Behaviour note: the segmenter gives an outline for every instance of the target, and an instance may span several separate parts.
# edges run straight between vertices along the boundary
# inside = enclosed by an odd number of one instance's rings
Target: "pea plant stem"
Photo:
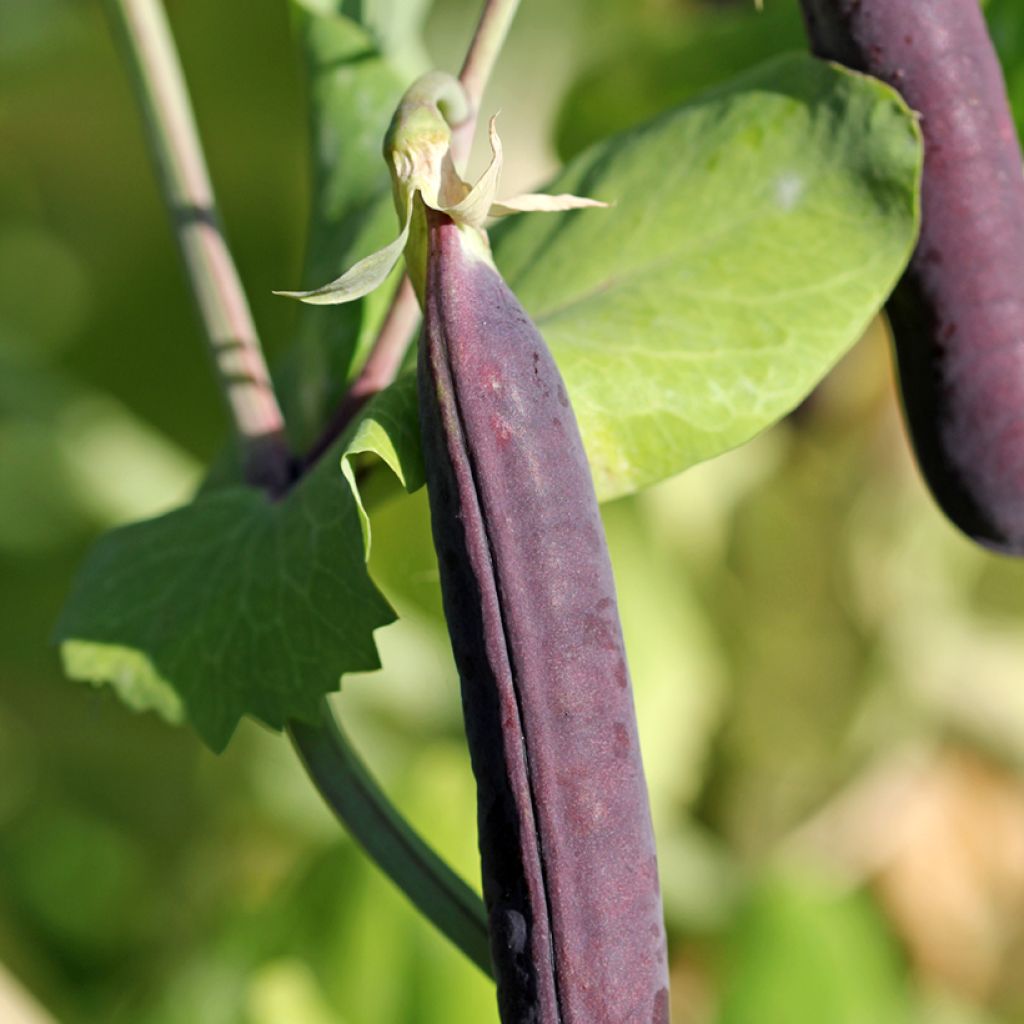
[[[106,0],[115,25],[121,35],[163,191],[220,382],[243,453],[245,482],[281,497],[295,481],[285,437],[285,426],[245,293],[223,231],[177,51],[161,0]],[[288,733],[311,779],[332,810],[375,861],[435,925],[483,971],[491,972],[486,920],[482,901],[437,855],[395,809],[356,754],[326,703],[320,724],[289,722]],[[316,454],[321,454],[343,431],[367,399],[394,379],[419,316],[413,291],[406,278],[400,286],[369,357],[332,420]],[[488,0],[463,69],[473,114],[459,127],[471,143],[480,98],[519,0]]]
[[[303,467],[308,468],[330,448],[367,401],[393,381],[397,375],[410,341],[420,321],[420,311],[412,284],[407,274],[403,274],[370,352],[358,375],[349,387],[320,434],[303,457]]]
[[[485,910],[478,896],[416,834],[403,817],[392,806],[357,755],[325,702],[323,723],[315,726],[294,722],[289,725],[289,734],[302,762],[329,806],[371,857],[408,896],[414,905],[484,972],[490,974],[491,966]]]
[[[108,0],[108,8],[122,41],[173,226],[219,380],[241,447],[245,479],[277,495],[283,492],[290,478],[290,458],[284,435],[284,423],[245,293],[226,241],[178,55],[164,9],[158,0]]]
[[[452,142],[453,158],[457,166],[463,167],[471,149],[483,95],[506,38],[519,4],[519,0],[485,0],[481,16],[461,69],[459,76],[470,105],[470,116],[454,129]]]

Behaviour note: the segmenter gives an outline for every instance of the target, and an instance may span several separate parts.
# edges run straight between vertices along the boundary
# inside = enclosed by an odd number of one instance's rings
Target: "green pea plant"
[[[481,102],[519,0],[486,0],[460,70],[424,67],[412,6],[390,0],[289,0],[310,99],[313,182],[305,277],[280,289],[303,303],[282,362],[269,369],[223,230],[168,23],[159,0],[108,0],[234,433],[190,505],[103,535],[82,565],[55,630],[68,677],[111,687],[128,706],[192,726],[209,749],[223,751],[244,715],[288,735],[311,781],[341,822],[424,915],[495,982],[503,1022],[668,1022],[668,959],[655,850],[628,670],[598,503],[633,493],[744,443],[793,410],[858,339],[901,280],[918,240],[924,155],[921,121],[902,96],[902,69],[857,58],[877,54],[841,1],[803,3],[815,48],[837,64],[800,52],[774,58],[639,125],[589,141],[540,192],[509,196],[500,184],[505,149],[521,144]],[[380,667],[374,634],[396,617],[368,570],[372,513],[383,498],[425,486],[476,787],[483,898],[457,875],[395,809],[356,753],[344,728],[343,677]],[[479,119],[490,149],[480,175],[466,169]],[[1004,494],[983,470],[974,491]],[[953,408],[969,415],[983,399],[973,393]],[[372,544],[401,546],[404,538],[383,532]],[[841,47],[829,19],[856,38]],[[908,275],[929,273],[917,255]]]

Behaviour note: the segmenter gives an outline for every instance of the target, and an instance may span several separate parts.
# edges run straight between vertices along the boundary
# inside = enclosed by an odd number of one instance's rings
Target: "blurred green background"
[[[91,539],[110,525],[162,511],[188,498],[227,429],[144,146],[137,112],[100,4],[83,0],[0,0],[0,1022],[84,1024],[416,1024],[496,1021],[491,985],[414,913],[332,821],[283,738],[248,724],[217,759],[190,733],[126,711],[108,692],[64,682],[48,636],[75,567]],[[934,510],[911,462],[894,399],[885,330],[879,323],[796,415],[744,448],[606,510],[654,808],[672,953],[674,1023],[681,1024],[997,1024],[1024,1020],[1024,568],[971,547]],[[740,4],[671,0],[525,0],[485,106],[503,111],[510,191],[538,183],[566,156],[778,51],[804,45],[794,1],[769,0],[763,16]],[[169,7],[231,241],[270,357],[282,353],[295,310],[269,293],[298,281],[308,199],[304,95],[285,0],[170,0]],[[405,813],[476,884],[473,793],[422,494],[389,502],[376,513],[373,571],[403,619],[379,634],[384,672],[348,679],[337,705],[358,745]],[[987,9],[1019,116],[1024,115],[1024,4],[992,0]],[[456,69],[474,23],[475,3],[438,0],[427,24],[430,53],[439,66]]]

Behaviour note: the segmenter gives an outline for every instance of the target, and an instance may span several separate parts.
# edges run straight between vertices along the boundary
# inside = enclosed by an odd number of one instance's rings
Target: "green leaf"
[[[206,744],[218,751],[224,748],[243,714],[249,714],[278,730],[291,718],[318,722],[320,698],[338,688],[342,673],[380,667],[372,633],[395,617],[366,572],[358,509],[352,491],[338,469],[340,446],[334,447],[287,497],[275,504],[253,489],[226,488],[167,515],[112,531],[97,542],[81,570],[56,630],[69,676],[112,685],[135,707],[152,707],[173,720],[180,716],[177,701]]]
[[[916,236],[921,143],[914,117],[895,92],[874,80],[796,54],[775,60],[637,130],[593,147],[571,163],[547,190],[585,195],[616,203],[611,210],[519,218],[494,230],[496,262],[542,331],[567,381],[602,500],[628,493],[739,445],[791,410],[858,338],[902,272]]]
[[[124,702],[136,710],[153,710],[175,724],[187,718],[213,750],[223,749],[244,713],[280,730],[289,719],[319,723],[321,696],[337,689],[343,673],[380,667],[372,631],[394,620],[395,616],[368,576],[369,524],[360,500],[352,460],[364,454],[382,459],[410,491],[423,482],[418,433],[408,425],[416,416],[415,374],[406,374],[370,402],[354,425],[281,502],[272,503],[256,490],[227,486],[167,515],[118,529],[100,538],[85,561],[56,629],[66,673],[73,679],[112,686]]]
[[[379,36],[338,10],[363,5],[322,0],[295,0],[296,27],[307,71],[311,118],[312,191],[308,247],[302,282],[279,281],[282,291],[301,283],[311,289],[335,278],[359,260],[386,246],[399,231],[388,171],[381,154],[382,141],[395,108],[409,79],[388,35]],[[283,368],[275,376],[290,434],[297,449],[302,450],[312,442],[375,335],[390,298],[388,287],[345,309],[301,308],[296,335]],[[370,13],[378,12],[378,5],[370,4]]]
[[[858,895],[837,896],[803,879],[799,881],[772,880],[760,885],[738,917],[730,941],[718,1024],[858,1024],[908,1024],[910,1017],[907,992],[897,951],[880,917],[867,899]]]
[[[407,372],[371,400],[345,447],[341,465],[342,471],[350,485],[359,509],[366,559],[370,553],[370,522],[363,505],[353,461],[358,455],[372,455],[382,460],[392,471],[406,490],[411,492],[419,488],[425,481],[417,419],[417,388],[415,372]]]
[[[368,32],[380,52],[386,54],[391,62],[410,81],[429,69],[429,59],[421,37],[429,6],[429,0],[294,0],[296,5],[314,15],[323,16],[343,16],[356,22]]]
[[[409,80],[369,31],[342,14],[305,12],[298,16],[298,31],[309,81],[313,186],[310,243],[305,277],[313,285],[335,276],[353,262],[349,251],[361,234],[363,220],[382,197],[391,203],[390,178],[381,154],[384,135]],[[392,208],[389,234],[381,244],[393,238],[397,221]]]

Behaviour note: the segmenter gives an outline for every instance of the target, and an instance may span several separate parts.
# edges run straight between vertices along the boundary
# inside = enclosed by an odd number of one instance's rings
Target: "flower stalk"
[[[484,92],[521,0],[485,0],[483,11],[459,75],[470,108],[470,116],[453,128],[453,158],[457,167],[462,170],[469,157]]]

